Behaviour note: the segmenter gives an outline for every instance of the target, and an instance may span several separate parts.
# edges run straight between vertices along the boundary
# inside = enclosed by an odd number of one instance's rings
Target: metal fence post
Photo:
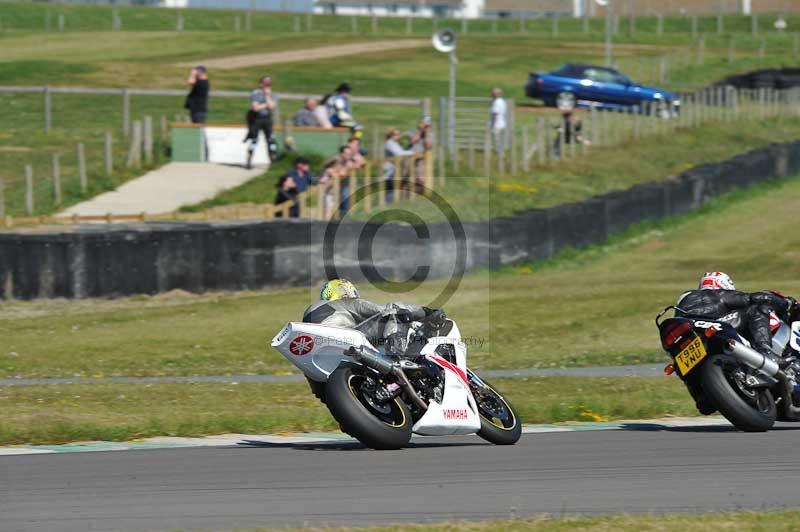
[[[60,205],[62,202],[62,192],[60,170],[59,158],[59,154],[53,154],[51,163],[54,192],[54,205]]]
[[[663,15],[659,14],[658,16],[657,14],[657,27],[656,32],[659,37],[663,35]]]
[[[146,163],[149,164],[153,162],[153,137],[152,116],[145,116],[143,126],[143,136],[144,158]]]
[[[44,95],[44,107],[45,133],[49,133],[51,129],[52,123],[52,105],[51,90],[49,86],[45,86],[43,91]]]
[[[545,122],[543,118],[538,118],[536,126],[536,143],[537,161],[539,165],[544,164],[545,160],[545,126]]]
[[[104,140],[104,162],[105,172],[107,176],[111,175],[113,171],[113,141],[111,133],[106,130]]]
[[[701,35],[698,41],[697,46],[697,64],[701,66],[704,62],[705,40],[705,36]]]
[[[88,188],[88,184],[86,168],[85,155],[84,144],[79,142],[78,147],[78,168],[80,183],[81,191],[85,194]]]
[[[732,34],[729,39],[728,48],[727,59],[728,63],[733,63],[734,59],[735,47],[735,38]]]
[[[754,36],[758,34],[758,20],[757,15],[753,14],[751,14],[751,34]]]
[[[485,177],[488,177],[490,173],[492,151],[490,126],[487,125],[484,136],[483,157],[484,166],[483,171]]]
[[[122,89],[123,107],[122,113],[123,113],[122,125],[123,135],[127,137],[130,132],[130,93],[128,88]]]
[[[33,170],[31,165],[25,165],[25,203],[26,213],[29,215],[33,215],[34,211],[33,180]]]
[[[2,177],[0,177],[0,219],[5,218],[5,183]]]
[[[793,33],[792,38],[793,42],[792,49],[792,54],[793,62],[798,63],[798,57],[800,54],[800,37],[797,33]]]
[[[717,16],[717,34],[721,36],[724,32],[724,24],[723,15],[719,14]]]

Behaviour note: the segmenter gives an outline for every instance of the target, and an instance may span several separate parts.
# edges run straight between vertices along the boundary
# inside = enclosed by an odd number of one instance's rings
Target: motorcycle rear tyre
[[[765,389],[761,391],[768,402],[768,408],[766,412],[760,412],[742,398],[736,391],[728,380],[720,363],[723,358],[719,355],[715,355],[705,362],[701,370],[701,380],[704,391],[717,407],[720,413],[737,428],[745,432],[764,432],[773,427],[777,417],[777,411],[773,396],[770,391]]]

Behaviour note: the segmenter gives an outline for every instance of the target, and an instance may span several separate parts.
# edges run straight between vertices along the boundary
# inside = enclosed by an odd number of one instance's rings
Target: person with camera
[[[190,113],[191,122],[197,124],[203,124],[206,122],[208,97],[210,88],[207,71],[204,66],[198,65],[191,70],[187,83],[191,87],[189,92],[186,97],[184,106]]]
[[[267,154],[269,161],[274,158],[276,147],[272,138],[273,126],[273,112],[276,107],[276,101],[272,94],[272,81],[269,76],[265,76],[260,79],[261,87],[252,91],[250,99],[250,109],[247,116],[248,126],[248,134],[245,140],[248,144],[247,165],[248,170],[252,167],[252,159],[258,140],[260,132],[264,133],[267,149]]]
[[[426,115],[421,118],[416,129],[409,132],[410,144],[410,148],[414,156],[413,161],[417,192],[421,193],[425,183],[425,152],[433,148],[433,135],[431,131],[431,117]]]

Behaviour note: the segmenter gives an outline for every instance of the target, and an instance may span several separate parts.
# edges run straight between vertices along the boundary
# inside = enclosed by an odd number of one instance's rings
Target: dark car
[[[613,109],[637,107],[646,112],[657,113],[661,116],[669,116],[677,113],[680,103],[678,97],[662,89],[637,84],[617,70],[601,66],[585,64],[566,64],[548,73],[539,72],[531,73],[525,91],[527,96],[543,100],[546,105],[566,109],[571,109],[577,106]]]

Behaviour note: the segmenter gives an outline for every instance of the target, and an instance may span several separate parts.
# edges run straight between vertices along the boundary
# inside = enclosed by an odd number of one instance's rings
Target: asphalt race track
[[[541,513],[560,515],[612,513],[661,513],[800,506],[800,425],[780,424],[770,434],[743,434],[726,427],[682,427],[665,430],[647,429],[528,434],[514,447],[493,447],[474,437],[421,439],[411,448],[394,452],[369,451],[354,443],[272,444],[233,447],[5,456],[0,457],[0,531],[101,530],[228,529],[259,526],[356,524],[449,519],[505,518]]]

